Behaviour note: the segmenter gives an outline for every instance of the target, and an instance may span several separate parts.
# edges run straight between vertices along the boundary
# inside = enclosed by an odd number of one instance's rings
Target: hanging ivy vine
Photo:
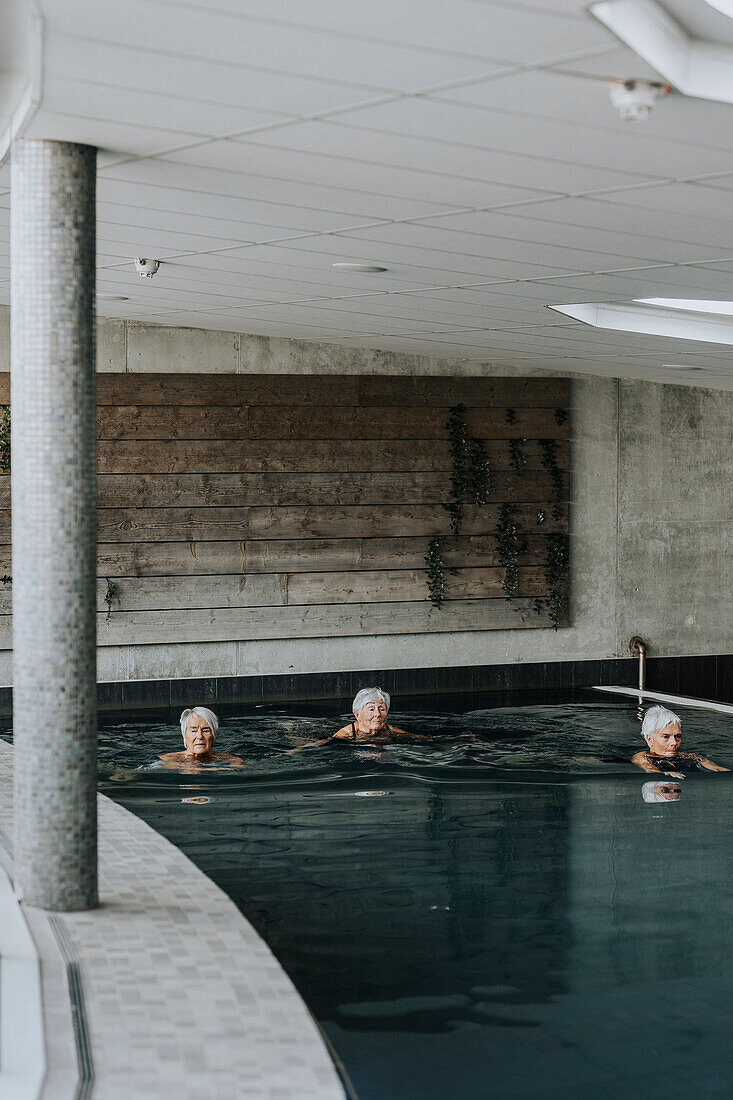
[[[10,437],[11,427],[11,414],[9,405],[0,406],[0,472],[6,473],[10,471],[11,461],[11,441]]]
[[[468,495],[478,507],[488,502],[491,488],[491,476],[490,461],[483,441],[476,438],[469,438],[465,418],[465,406],[459,405],[451,408],[446,427],[449,437],[452,461],[450,484],[450,501],[443,506],[449,514],[451,532],[455,535],[460,534],[463,518],[463,502]]]
[[[537,599],[534,604],[535,610],[539,613],[546,608],[555,630],[567,615],[569,610],[569,598],[567,590],[567,581],[569,561],[568,537],[562,532],[553,532],[545,534],[546,544],[545,575],[547,598]]]
[[[483,440],[472,438],[469,445],[469,466],[468,475],[469,489],[473,502],[478,506],[482,506],[488,502],[491,490],[491,474],[490,461],[485,449]]]
[[[504,577],[502,587],[505,596],[510,599],[516,595],[519,584],[519,557],[527,551],[528,546],[526,538],[520,534],[516,519],[516,505],[509,503],[500,504],[498,515],[497,533],[496,537],[499,562],[504,571]]]
[[[446,570],[443,555],[443,541],[439,536],[430,540],[425,557],[427,582],[430,599],[433,606],[440,608],[445,598],[446,592],[446,572],[452,575],[457,575],[457,570],[453,568]]]
[[[524,447],[527,442],[526,438],[514,438],[509,441],[510,461],[511,468],[517,477],[521,477],[528,460]]]
[[[462,530],[464,504],[468,501],[479,507],[488,503],[491,491],[491,468],[484,441],[469,436],[464,405],[452,407],[446,424],[451,454],[450,499],[443,506],[449,515],[451,535],[458,536]],[[535,611],[546,611],[556,630],[567,615],[569,604],[567,585],[568,553],[568,537],[563,531],[546,534],[545,585],[546,595],[534,601]],[[517,518],[517,506],[511,502],[499,505],[496,535],[498,561],[503,570],[502,591],[508,600],[515,598],[519,590],[521,557],[528,551],[528,541],[520,529]],[[444,559],[445,537],[435,536],[428,543],[425,559],[428,594],[433,607],[441,608],[446,597],[446,576],[458,573],[456,568],[446,569]],[[557,461],[556,439],[539,440],[543,468],[550,471],[552,482],[552,517],[560,521],[565,490],[564,478]],[[522,477],[528,464],[527,438],[519,437],[508,440],[511,470],[518,477]],[[561,427],[567,420],[567,411],[559,407],[554,410],[555,422]],[[506,423],[515,424],[518,418],[515,410],[509,407],[505,412]],[[538,525],[545,520],[545,507],[537,511]]]
[[[106,622],[110,622],[112,607],[112,603],[117,594],[117,586],[113,580],[107,579],[106,582],[106,588],[103,600],[107,607]]]
[[[450,526],[452,534],[459,535],[462,523],[462,501],[468,489],[467,469],[469,447],[465,419],[465,409],[462,404],[451,409],[446,426],[449,436],[452,464],[450,483],[450,492],[451,500],[444,506],[450,517]]]
[[[549,439],[539,440],[542,453],[542,465],[551,472],[553,498],[552,515],[555,520],[559,520],[562,515],[561,503],[563,498],[564,490],[563,476],[557,462],[555,440]]]

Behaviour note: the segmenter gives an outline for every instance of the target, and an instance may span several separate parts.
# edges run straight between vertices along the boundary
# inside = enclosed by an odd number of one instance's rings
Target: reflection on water
[[[285,750],[339,728],[340,716],[263,708],[221,723],[221,748],[246,757],[249,769],[188,776],[148,766],[180,738],[175,724],[108,724],[101,737],[102,788],[172,839],[234,899],[277,953],[346,1065],[361,1100],[441,1100],[453,1098],[556,1098],[726,1096],[733,1087],[733,1060],[727,1039],[733,992],[733,882],[729,869],[733,822],[733,776],[706,774],[646,783],[627,758],[642,745],[633,702],[548,707],[395,713],[395,721],[410,731],[430,732],[430,740],[382,750],[322,747],[287,756]],[[690,711],[684,718],[685,749],[704,751],[727,766],[733,764],[729,722],[720,716]]]

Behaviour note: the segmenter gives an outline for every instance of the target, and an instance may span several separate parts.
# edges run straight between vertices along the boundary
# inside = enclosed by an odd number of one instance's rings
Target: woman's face
[[[184,737],[186,748],[186,755],[194,757],[205,757],[210,753],[214,743],[214,733],[206,720],[197,715],[192,715],[188,721]]]
[[[363,729],[372,731],[381,729],[386,725],[388,712],[385,704],[382,700],[366,703],[356,715],[359,726]]]
[[[678,751],[681,743],[681,729],[679,723],[670,723],[650,736],[648,740],[649,749],[654,755],[666,757],[675,755]]]

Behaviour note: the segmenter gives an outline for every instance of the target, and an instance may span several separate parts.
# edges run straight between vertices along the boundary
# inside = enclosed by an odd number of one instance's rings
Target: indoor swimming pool
[[[181,747],[176,714],[141,719],[103,716],[100,734],[100,788],[174,842],[233,899],[276,953],[336,1052],[359,1100],[471,1100],[529,1098],[722,1097],[733,1091],[733,1060],[729,1040],[733,1002],[733,878],[733,775],[697,773],[671,784],[651,802],[647,776],[627,761],[642,745],[635,703],[586,692],[580,701],[497,707],[487,699],[434,698],[395,705],[389,719],[426,740],[383,747],[341,745],[289,750],[335,731],[347,717],[331,704],[257,708],[222,717],[217,748],[244,757],[246,769],[167,770],[156,763],[158,754]],[[689,708],[683,712],[683,750],[702,750],[719,763],[733,768],[733,718]]]

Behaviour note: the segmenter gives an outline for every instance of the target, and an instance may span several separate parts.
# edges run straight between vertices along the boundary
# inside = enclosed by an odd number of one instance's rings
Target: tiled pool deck
[[[164,1100],[344,1100],[344,1090],[315,1023],[279,963],[232,902],[174,846],[123,808],[99,796],[100,908],[89,912],[57,914],[22,908],[40,959],[43,1012],[48,1073],[40,1096],[45,1100],[131,1100]],[[12,879],[12,748],[0,740],[0,862]],[[39,1094],[27,1090],[12,1091],[12,1098]]]

